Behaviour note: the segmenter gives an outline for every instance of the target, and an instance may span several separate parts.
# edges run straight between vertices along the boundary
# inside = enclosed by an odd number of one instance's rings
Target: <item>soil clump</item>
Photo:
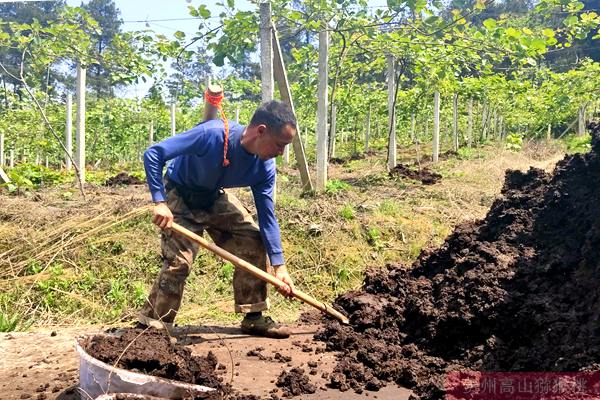
[[[293,368],[289,371],[283,371],[277,379],[276,386],[282,389],[284,399],[285,398],[294,397],[303,394],[311,394],[316,392],[316,386],[310,382],[309,378],[305,373],[304,369],[300,368]]]
[[[113,187],[114,186],[142,185],[146,183],[145,182],[134,176],[128,174],[123,171],[115,176],[110,178],[105,182],[105,186]]]
[[[351,326],[345,326],[329,320],[315,338],[325,342],[327,350],[342,352],[329,386],[341,389],[374,390],[389,381],[412,389],[422,399],[440,399],[444,397],[447,373],[461,370],[492,371],[592,371],[600,368],[600,288],[600,182],[600,123],[591,123],[592,149],[588,154],[567,155],[556,165],[552,174],[532,167],[527,173],[508,170],[500,196],[494,202],[484,219],[459,225],[438,250],[422,252],[413,266],[395,265],[367,271],[362,290],[348,293],[336,299],[336,307],[349,315]]]
[[[222,384],[222,380],[216,373],[218,361],[211,351],[205,356],[193,355],[189,349],[176,343],[172,343],[169,336],[162,330],[150,329],[144,332],[139,329],[127,329],[122,334],[114,335],[96,335],[86,339],[81,345],[88,354],[103,362],[120,368],[153,376],[175,380],[193,384],[201,385],[217,389],[219,396],[212,396],[208,398],[219,398],[220,395],[232,392],[228,385]]]
[[[406,165],[400,163],[395,166],[389,173],[390,177],[405,177],[410,179],[422,181],[421,182],[426,185],[430,185],[434,184],[438,182],[442,179],[441,175],[432,171],[428,167],[424,167],[419,169],[414,169]]]

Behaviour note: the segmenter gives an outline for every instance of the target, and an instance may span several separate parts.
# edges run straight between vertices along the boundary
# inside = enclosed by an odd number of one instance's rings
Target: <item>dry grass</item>
[[[364,269],[369,266],[381,267],[389,262],[411,263],[423,248],[440,245],[456,224],[483,217],[502,186],[506,169],[551,168],[563,155],[560,146],[534,144],[517,153],[491,147],[474,150],[466,159],[449,158],[431,167],[444,177],[439,184],[428,186],[402,179],[392,180],[387,177],[384,156],[380,154],[341,165],[331,165],[329,171],[330,179],[340,184],[328,194],[301,197],[296,170],[284,169],[278,182],[278,214],[288,266],[298,286],[312,296],[329,302],[339,294],[360,286]],[[87,203],[74,195],[67,200],[63,195],[67,188],[59,187],[40,191],[30,198],[0,195],[0,289],[0,313],[12,309],[26,319],[34,319],[36,324],[67,324],[91,322],[115,323],[130,321],[160,268],[158,231],[150,225],[146,189],[142,187],[115,188],[90,188]],[[230,269],[226,264],[202,251],[188,280],[179,322],[208,323],[234,322]],[[273,294],[273,315],[287,322],[296,318],[301,306]],[[411,147],[400,154],[399,162],[411,163],[416,152]],[[249,190],[239,190],[238,195],[249,207],[252,203]]]

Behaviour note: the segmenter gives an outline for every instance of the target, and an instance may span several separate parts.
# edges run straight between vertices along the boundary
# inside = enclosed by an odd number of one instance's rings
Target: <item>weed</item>
[[[514,134],[509,134],[506,138],[506,149],[514,151],[518,151],[522,150],[523,143],[523,139],[521,135],[512,133]]]
[[[71,179],[69,175],[65,173],[58,172],[43,166],[25,163],[16,166],[8,171],[8,175],[12,182],[6,185],[9,192],[22,192],[38,188],[42,186],[49,186],[67,182]]]
[[[383,215],[387,216],[391,216],[393,217],[399,215],[401,208],[399,204],[395,201],[391,199],[384,199],[380,204],[378,208],[378,212]]]
[[[115,303],[121,305],[125,303],[127,296],[126,285],[124,281],[118,278],[110,279],[109,284],[110,288],[106,295],[107,300]]]
[[[31,259],[27,264],[26,270],[25,271],[26,275],[34,275],[41,272],[43,268],[43,267],[40,261],[35,259]]]
[[[564,140],[566,144],[568,153],[583,153],[588,152],[591,148],[591,136],[588,134],[581,136],[575,135],[571,135],[567,136]]]
[[[145,302],[148,295],[148,294],[145,288],[145,284],[142,282],[137,281],[133,283],[133,302],[135,307],[141,307]]]
[[[366,232],[367,241],[370,245],[374,247],[379,248],[381,247],[380,238],[381,240],[381,233],[379,229],[375,228],[368,228]]]
[[[332,179],[327,182],[326,186],[325,191],[327,194],[334,195],[341,193],[340,192],[348,190],[351,186],[345,182],[336,179]]]
[[[465,160],[474,158],[476,156],[476,152],[474,148],[470,147],[462,147],[458,149],[457,153],[457,157],[460,159]]]
[[[227,284],[231,284],[233,280],[233,277],[235,268],[233,264],[229,262],[225,262],[221,267],[219,276],[220,280]]]
[[[340,216],[346,220],[352,220],[355,216],[355,210],[353,206],[349,204],[345,204],[341,209],[339,213]]]

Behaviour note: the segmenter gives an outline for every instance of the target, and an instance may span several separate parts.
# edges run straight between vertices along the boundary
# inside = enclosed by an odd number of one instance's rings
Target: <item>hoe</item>
[[[197,243],[206,249],[226,260],[230,262],[235,266],[243,269],[258,278],[279,288],[285,285],[285,283],[251,264],[216,245],[207,241],[207,240],[176,223],[172,223],[172,229],[182,235]],[[332,316],[345,324],[349,323],[348,318],[328,305],[315,299],[302,291],[294,290],[292,296],[303,302],[307,303],[319,310]]]

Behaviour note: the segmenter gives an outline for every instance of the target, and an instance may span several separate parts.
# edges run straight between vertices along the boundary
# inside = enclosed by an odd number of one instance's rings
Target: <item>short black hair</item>
[[[297,130],[297,122],[294,114],[291,109],[286,103],[277,100],[273,100],[264,103],[259,106],[252,117],[250,125],[255,126],[260,124],[264,124],[276,134],[281,133],[283,127],[290,125]]]

